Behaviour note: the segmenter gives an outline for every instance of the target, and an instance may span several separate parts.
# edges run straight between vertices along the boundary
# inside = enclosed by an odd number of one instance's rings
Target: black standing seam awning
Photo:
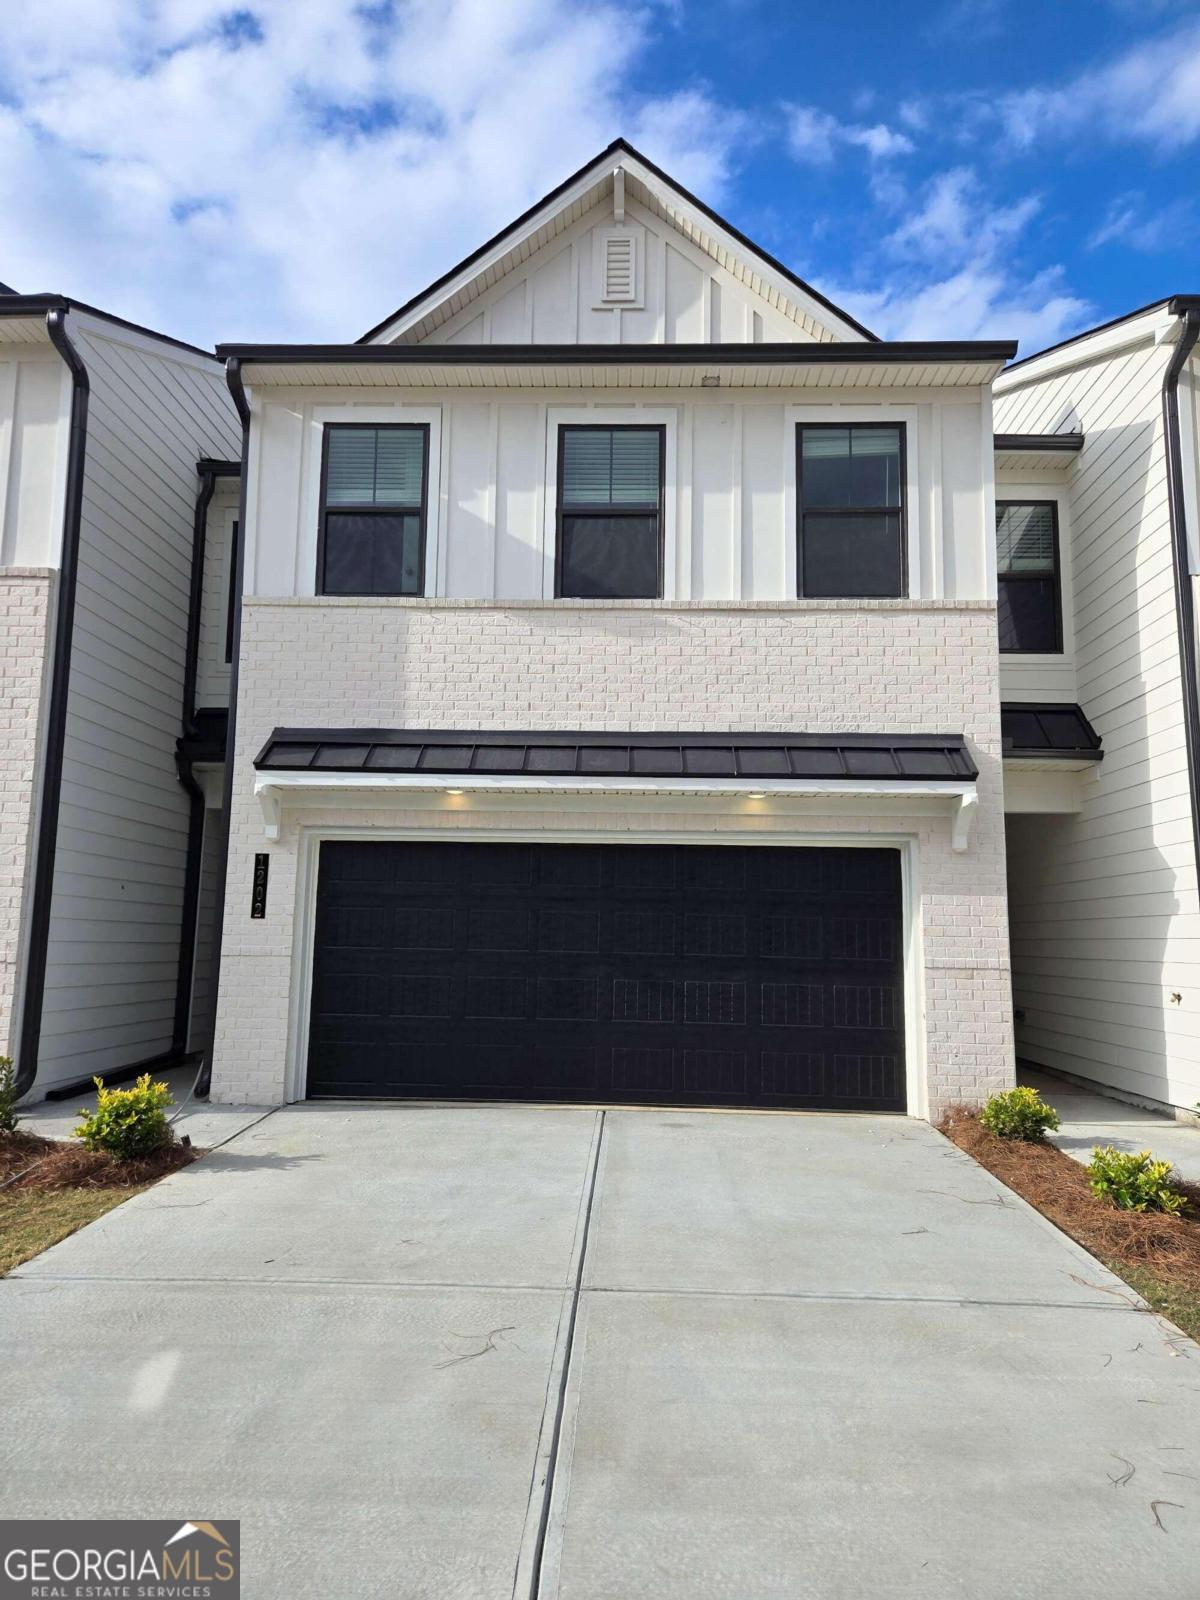
[[[407,729],[277,729],[255,759],[256,769],[269,771],[548,778],[563,776],[603,779],[746,779],[780,781],[867,779],[902,781],[964,782],[976,779],[978,771],[961,734],[780,733],[572,732],[529,730],[519,732]]]
[[[1101,739],[1079,706],[1074,704],[1004,703],[1001,708],[1003,755],[1010,758],[1036,758],[1062,760],[1097,761],[1102,759]]]

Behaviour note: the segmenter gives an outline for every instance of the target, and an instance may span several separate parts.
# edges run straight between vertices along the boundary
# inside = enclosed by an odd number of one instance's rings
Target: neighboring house
[[[1000,553],[1000,684],[1006,705],[1009,883],[1017,1048],[1021,1057],[1144,1102],[1190,1109],[1200,1100],[1200,826],[1195,593],[1200,564],[1200,366],[1195,355],[1200,296],[1157,303],[1007,368],[995,385]]]
[[[276,1103],[312,1095],[483,1097],[906,1110],[925,1117],[1013,1082],[1001,749],[991,384],[1016,347],[1004,341],[881,343],[621,141],[354,346],[223,346],[246,432],[243,531],[234,636],[230,845],[213,1072],[216,1099]]]
[[[197,489],[223,472],[240,445],[237,421],[220,366],[212,356],[61,296],[0,293],[0,944],[0,1053],[15,1057],[20,1088],[37,1094],[180,1059],[207,1046],[212,1023],[214,862],[219,858],[220,826],[205,828],[204,770],[193,780],[188,756],[222,758],[227,676],[220,629],[210,620],[197,650],[189,642],[194,542],[206,522]],[[217,557],[232,516],[214,495]],[[220,711],[197,724],[196,706]],[[198,458],[216,458],[198,477]]]

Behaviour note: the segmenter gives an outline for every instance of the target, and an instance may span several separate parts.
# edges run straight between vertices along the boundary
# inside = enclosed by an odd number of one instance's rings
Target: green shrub
[[[18,1119],[15,1108],[16,1102],[15,1072],[11,1058],[0,1056],[0,1132],[7,1133],[15,1132],[18,1124]]]
[[[1059,1119],[1055,1109],[1043,1103],[1037,1090],[1026,1087],[1018,1087],[1011,1090],[995,1094],[986,1103],[979,1114],[981,1123],[991,1132],[1001,1138],[1029,1142],[1041,1142],[1046,1132],[1059,1128]]]
[[[105,1088],[102,1078],[94,1078],[97,1088],[97,1107],[92,1111],[81,1109],[79,1122],[74,1131],[88,1150],[105,1151],[122,1159],[134,1159],[152,1154],[171,1143],[172,1133],[165,1114],[166,1108],[174,1103],[168,1085],[152,1082],[149,1074],[145,1074],[129,1089]]]
[[[1155,1161],[1149,1150],[1138,1153],[1122,1152],[1111,1146],[1095,1148],[1088,1168],[1092,1192],[1121,1209],[1137,1212],[1158,1211],[1174,1216],[1187,1205],[1186,1197],[1171,1185],[1172,1168],[1168,1161]]]

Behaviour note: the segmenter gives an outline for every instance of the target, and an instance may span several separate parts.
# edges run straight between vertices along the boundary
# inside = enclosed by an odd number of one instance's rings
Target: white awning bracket
[[[964,790],[959,796],[952,826],[952,849],[957,853],[962,853],[967,850],[973,823],[978,810],[978,794],[973,785],[969,790]]]

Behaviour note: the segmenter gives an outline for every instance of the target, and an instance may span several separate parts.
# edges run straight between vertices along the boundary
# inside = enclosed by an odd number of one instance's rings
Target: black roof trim
[[[1014,370],[1050,354],[1079,343],[1095,335],[1137,318],[1152,310],[1165,306],[1173,315],[1180,315],[1190,308],[1200,306],[1200,295],[1175,295],[1162,297],[1112,319],[1085,330],[1078,334],[1042,349],[1011,363],[1006,372]]]
[[[978,772],[961,734],[789,733],[719,733],[596,731],[277,728],[254,760],[256,769],[286,771],[416,773],[449,776],[490,776],[715,779],[766,782],[856,778],[959,782],[973,780]]]
[[[240,476],[241,470],[241,460],[230,460],[204,457],[198,460],[196,466],[198,474],[216,477],[233,477]]]
[[[55,294],[8,294],[0,296],[0,317],[31,316],[54,310],[82,312],[112,324],[215,361],[219,360],[212,350],[206,350],[73,298]]]
[[[223,707],[196,709],[189,732],[176,740],[176,751],[190,762],[222,762],[225,758],[227,741],[228,709]]]
[[[407,314],[523,226],[545,207],[551,204],[601,162],[619,152],[627,154],[672,188],[684,199],[793,284],[870,341],[878,339],[876,335],[758,245],[650,160],[623,138],[618,138],[474,251],[372,328],[356,342],[367,343],[394,321]]]
[[[1006,702],[1001,705],[1002,748],[1004,757],[1039,758],[1059,760],[1098,761],[1102,759],[1101,738],[1078,705],[1068,703]]]
[[[993,436],[994,451],[1041,453],[1057,452],[1074,453],[1082,449],[1085,437],[1083,433],[1043,434],[1004,434],[998,433]]]
[[[871,342],[823,343],[810,342],[693,344],[397,345],[274,345],[218,344],[218,357],[262,364],[348,363],[429,366],[672,365],[676,366],[773,365],[975,362],[1006,361],[1017,349],[1016,341],[876,341]]]

